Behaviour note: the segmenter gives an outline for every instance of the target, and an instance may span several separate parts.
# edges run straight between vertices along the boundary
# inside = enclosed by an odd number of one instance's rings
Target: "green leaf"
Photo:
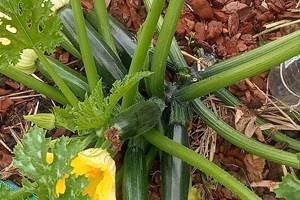
[[[279,188],[275,189],[274,192],[276,193],[276,197],[279,198],[284,198],[287,200],[299,200],[300,198],[300,180],[289,174],[290,175],[285,176],[279,186]]]
[[[118,109],[118,103],[126,93],[142,79],[152,74],[151,72],[141,72],[134,75],[126,75],[122,81],[119,80],[114,83],[109,96],[104,98],[102,88],[102,81],[99,81],[97,85],[94,90],[90,96],[86,98],[84,102],[79,102],[77,106],[72,107],[68,106],[64,109],[58,107],[54,108],[54,112],[56,120],[56,125],[67,129],[73,131],[81,131],[91,129],[106,129],[112,117]]]
[[[65,193],[57,198],[60,200],[68,200],[72,199],[77,200],[86,200],[90,199],[87,195],[83,195],[84,188],[85,188],[87,184],[87,180],[86,178],[81,176],[81,177],[76,178],[73,176],[72,176],[66,180],[67,189]]]
[[[39,197],[39,199],[68,199],[63,197],[56,198],[55,190],[56,182],[66,174],[71,174],[72,169],[70,165],[72,160],[83,148],[80,140],[75,140],[65,137],[59,138],[52,147],[51,151],[54,153],[54,160],[52,164],[48,164],[46,160],[46,156],[49,149],[51,140],[45,137],[46,132],[42,129],[34,126],[24,137],[21,143],[17,144],[14,150],[15,158],[13,163],[15,167],[18,167],[25,177],[29,177],[35,184],[26,183],[26,188]],[[86,185],[86,181],[81,177],[77,177],[70,176],[67,180],[67,188],[64,197],[68,194],[76,195],[81,199],[82,194],[74,190],[82,188]],[[69,182],[72,185],[68,185]]]
[[[41,52],[52,53],[55,48],[62,40],[60,33],[61,26],[60,21],[58,16],[54,15],[50,9],[53,6],[51,1],[45,0],[0,0],[0,38],[2,38],[2,43],[0,42],[0,66],[7,66],[10,64],[16,65],[20,57],[20,53],[25,49],[33,49]],[[3,38],[9,41],[7,45],[3,45]]]
[[[57,107],[54,108],[54,112],[56,120],[56,125],[63,127],[72,131],[80,130],[84,130],[102,127],[105,122],[105,110],[106,102],[105,104],[102,88],[102,81],[99,81],[97,85],[90,96],[85,98],[84,102],[79,102],[77,106],[74,107],[68,106],[64,109]]]
[[[107,114],[109,114],[110,115],[113,110],[122,97],[132,88],[137,84],[140,83],[138,82],[154,73],[146,71],[144,72],[140,72],[136,73],[133,75],[126,75],[122,81],[118,80],[114,83],[110,92],[111,94],[110,96],[106,98],[108,101]]]

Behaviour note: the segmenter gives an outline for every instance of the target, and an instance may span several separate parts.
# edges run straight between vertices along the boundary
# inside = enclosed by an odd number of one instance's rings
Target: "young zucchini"
[[[145,142],[142,136],[131,139],[130,141],[129,141],[125,155],[123,167],[124,172],[123,181],[123,200],[148,200],[148,173],[146,165],[145,152]]]
[[[165,153],[162,153],[161,160],[162,185],[162,199],[167,200],[187,200],[188,198],[189,187],[190,177],[190,169],[187,163],[177,158]],[[175,102],[173,102],[171,107],[172,111],[169,128],[168,134],[167,136],[172,139],[176,142],[185,146],[189,146],[188,139],[187,129],[186,125],[187,121],[187,109],[185,109],[185,106],[180,105]]]
[[[160,119],[164,108],[164,103],[159,99],[152,99],[147,101],[138,103],[132,106],[115,117],[112,121],[112,125],[105,134],[110,138],[112,138],[108,136],[116,136],[124,141],[124,140],[143,134],[156,126]]]
[[[119,55],[122,61],[125,66],[130,66],[131,60],[135,52],[136,46],[136,37],[126,29],[123,25],[114,18],[110,16],[109,20],[111,27],[112,33],[116,46]],[[96,12],[92,11],[85,14],[86,18],[89,23],[95,28],[96,26]]]
[[[137,46],[137,40],[135,36],[131,33],[119,22],[114,18],[110,16],[110,23],[112,30],[113,37],[115,41],[116,47],[119,55],[123,63],[126,67],[129,67],[136,48]],[[96,26],[96,15],[94,11],[90,11],[92,12],[86,13],[86,18],[89,23],[95,28]],[[170,69],[174,71],[178,71],[178,69],[173,65],[171,60],[169,58],[166,66]],[[149,56],[151,60],[151,58],[153,53],[151,48],[149,51]]]
[[[115,79],[119,80],[119,79],[123,78],[126,73],[126,70],[122,63],[109,47],[103,40],[94,28],[86,21],[87,31],[90,42],[92,49],[93,54],[99,74],[103,78],[106,83],[111,84],[113,83]],[[79,46],[77,34],[75,30],[75,26],[72,11],[69,7],[65,7],[60,9],[58,13],[61,19],[63,26],[63,31],[64,33],[77,49],[79,49]]]
[[[81,98],[84,99],[86,93],[89,93],[89,86],[88,86],[86,77],[83,76],[74,70],[62,64],[58,61],[54,59],[49,57],[48,60],[51,64],[54,69],[56,70],[59,75],[65,82],[76,95]],[[51,78],[48,73],[45,67],[39,62],[37,62],[38,68],[39,71],[45,76],[49,79],[51,80]]]

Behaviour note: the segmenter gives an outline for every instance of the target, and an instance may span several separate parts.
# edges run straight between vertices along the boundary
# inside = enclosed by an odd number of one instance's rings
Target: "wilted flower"
[[[35,63],[38,57],[34,50],[32,49],[24,49],[21,54],[18,62],[14,67],[18,69],[27,74],[31,74],[34,73],[37,67]]]
[[[54,6],[50,9],[54,12],[55,12],[59,10],[61,8],[68,4],[69,4],[69,0],[51,0],[51,1],[53,5]]]

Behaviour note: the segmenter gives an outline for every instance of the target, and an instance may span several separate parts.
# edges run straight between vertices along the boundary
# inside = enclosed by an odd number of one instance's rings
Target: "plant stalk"
[[[296,37],[299,38],[300,32],[300,30],[280,38],[276,40],[257,48],[248,52],[244,53],[240,55],[226,60],[222,62],[216,64],[208,68],[200,74],[202,78],[206,78],[219,73],[233,68],[249,61],[255,59],[260,55],[262,56],[263,55],[272,52],[277,49],[282,47],[283,45]]]
[[[257,58],[244,63],[236,67],[226,71],[217,74],[205,79],[192,84],[181,89],[174,94],[174,98],[181,101],[189,101],[194,99],[200,97],[204,96],[212,92],[235,83],[240,80],[257,75],[270,69],[274,66],[279,64],[284,61],[296,55],[300,54],[300,34],[292,39],[291,39],[284,44],[279,48],[269,53],[262,55],[257,55]]]
[[[118,54],[113,38],[110,24],[109,23],[109,17],[106,6],[105,0],[94,0],[94,9],[96,14],[97,20],[96,19],[97,24],[97,28],[98,32],[102,35],[104,40],[117,56]]]
[[[67,37],[64,33],[60,33],[63,35],[63,41],[61,45],[62,47],[75,57],[79,59],[81,59],[81,55],[79,51],[76,49],[72,43]]]
[[[40,81],[35,78],[20,71],[19,70],[12,67],[8,67],[4,68],[0,68],[0,72],[9,78],[14,80],[26,86],[27,87],[32,89],[37,92],[42,94],[51,99],[63,105],[69,104],[68,103],[68,101],[62,93],[56,88]]]
[[[289,137],[279,131],[274,129],[275,130],[264,130],[263,133],[274,140],[274,141],[282,143],[286,143],[288,146],[288,147],[297,151],[300,151],[300,141]],[[232,106],[236,106],[241,105],[241,102],[227,90],[224,88],[215,92],[216,96],[220,98],[225,104]],[[256,122],[258,125],[262,125],[267,123],[265,120],[259,117],[257,117]]]
[[[148,50],[152,40],[155,30],[157,22],[164,6],[164,4],[165,0],[155,0],[151,9],[142,27],[141,33],[140,33],[136,51],[132,60],[131,65],[129,70],[129,74],[131,75],[141,71],[147,55]],[[124,109],[128,107],[133,103],[136,96],[138,85],[137,85],[127,93],[123,99],[122,104],[122,109]]]
[[[177,71],[185,70],[183,69],[188,67],[188,66],[183,56],[175,38],[174,36],[172,40],[172,41],[169,55],[176,70]],[[153,3],[153,0],[144,0],[144,4],[146,8],[146,9],[148,13]],[[157,28],[158,32],[160,32],[163,24],[164,20],[162,16],[160,16],[160,17],[157,24]]]
[[[85,68],[90,89],[92,91],[95,87],[96,86],[98,81],[99,81],[99,77],[97,71],[95,63],[88,38],[82,9],[81,5],[80,0],[71,0],[72,11],[73,11],[75,25],[78,35],[79,42],[82,58]]]
[[[279,164],[285,165],[299,169],[300,169],[300,163],[298,159],[296,154],[291,153],[276,149],[276,148],[263,144],[253,139],[247,137],[230,126],[217,116],[209,109],[198,99],[195,99],[192,103],[193,107],[196,112],[206,124],[217,132],[221,136],[226,140],[232,144],[252,154],[257,155],[261,157]]]
[[[77,98],[71,90],[66,84],[63,80],[52,67],[51,65],[43,53],[42,53],[37,49],[36,48],[36,52],[38,56],[40,61],[45,67],[47,71],[55,83],[62,92],[68,101],[72,106],[76,105],[78,103],[78,99]]]
[[[215,180],[229,189],[237,195],[243,200],[262,200],[257,195],[231,175],[219,167],[202,156],[182,145],[178,144],[175,142],[162,135],[156,130],[153,129],[144,135],[145,139],[152,144],[161,150],[171,155],[175,156],[198,169],[209,176],[215,179]]]
[[[182,9],[185,1],[183,0],[170,0],[167,11],[159,36],[154,52],[152,59],[152,64],[151,69],[154,73],[150,78],[150,87],[152,95],[157,96],[163,99],[164,93],[164,85],[165,75],[167,60],[171,45],[176,29],[179,18],[180,18]]]

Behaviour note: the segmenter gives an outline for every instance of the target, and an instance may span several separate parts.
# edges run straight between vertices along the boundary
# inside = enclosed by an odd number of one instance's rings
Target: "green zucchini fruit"
[[[121,140],[125,140],[136,136],[141,135],[155,127],[160,120],[164,107],[164,103],[159,99],[151,100],[140,102],[130,107],[126,110],[122,112],[118,115],[112,120],[112,126],[108,130],[107,135],[111,131],[117,134]]]
[[[125,176],[123,176],[123,185],[122,190],[123,200],[148,200],[148,173],[146,165],[145,152],[145,142],[142,136],[131,139],[130,141],[129,141],[125,155],[123,166],[123,172]]]
[[[59,75],[65,82],[76,95],[82,99],[84,99],[86,93],[89,93],[89,88],[86,77],[85,77],[74,70],[60,63],[59,61],[49,57],[48,60],[52,66],[56,71]],[[37,62],[38,68],[39,71],[46,77],[50,80],[51,80],[51,78],[48,73],[45,67],[39,62]]]
[[[105,82],[111,85],[115,81],[113,80],[118,80],[123,78],[126,73],[126,70],[122,63],[109,47],[103,40],[94,28],[86,21],[87,31],[93,54],[96,64],[98,72]],[[59,16],[63,25],[63,32],[77,49],[79,49],[78,37],[75,28],[74,19],[72,11],[69,7],[63,7],[58,13]]]
[[[161,159],[162,186],[162,199],[167,200],[187,200],[188,198],[190,178],[190,169],[188,164],[178,158],[162,152]],[[187,125],[187,110],[185,106],[181,105],[180,106],[177,102],[173,102],[171,107],[172,111],[169,127],[167,135],[170,138],[174,141],[185,146],[189,146],[187,128],[186,123]]]
[[[119,22],[114,18],[110,16],[110,23],[112,31],[113,38],[114,38],[117,50],[120,57],[123,63],[127,68],[130,66],[132,58],[133,58],[137,44],[137,40],[135,36],[131,33]],[[95,29],[96,25],[96,15],[94,11],[85,14],[87,20]],[[168,59],[167,66],[170,69],[174,71],[178,71],[178,67],[177,69],[172,63],[171,59]],[[152,49],[149,50],[149,55],[151,61],[152,53],[153,55]]]
[[[116,46],[119,55],[122,61],[125,66],[130,66],[131,62],[131,60],[135,52],[136,46],[136,37],[131,33],[119,22],[114,18],[110,16],[109,20],[111,27],[112,33]],[[95,28],[96,28],[96,13],[93,11],[86,13],[85,16],[88,22]]]

